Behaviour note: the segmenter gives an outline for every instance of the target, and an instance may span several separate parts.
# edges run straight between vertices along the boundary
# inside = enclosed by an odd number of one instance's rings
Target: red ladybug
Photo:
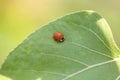
[[[64,40],[64,34],[60,32],[55,32],[53,35],[54,40],[58,41],[59,42],[63,42]]]

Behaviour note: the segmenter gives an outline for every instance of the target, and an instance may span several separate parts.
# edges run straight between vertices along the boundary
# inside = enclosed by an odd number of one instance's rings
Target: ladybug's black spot
[[[63,42],[65,39],[63,36],[60,41]]]

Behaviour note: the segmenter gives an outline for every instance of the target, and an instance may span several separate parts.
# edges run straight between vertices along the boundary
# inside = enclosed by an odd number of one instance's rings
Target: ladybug
[[[64,34],[60,32],[55,32],[53,35],[54,40],[55,40],[59,42],[63,42],[65,39],[64,38]]]

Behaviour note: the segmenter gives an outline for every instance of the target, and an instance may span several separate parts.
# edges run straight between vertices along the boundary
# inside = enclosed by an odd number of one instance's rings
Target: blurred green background
[[[9,53],[12,50],[26,38],[32,32],[39,28],[40,28],[40,26],[48,23],[48,22],[57,18],[71,12],[83,10],[94,10],[100,13],[108,22],[112,30],[114,37],[115,40],[118,46],[120,47],[120,36],[119,38],[120,30],[119,32],[120,28],[120,0],[0,0],[0,62],[1,64],[2,60],[6,58],[6,57]]]

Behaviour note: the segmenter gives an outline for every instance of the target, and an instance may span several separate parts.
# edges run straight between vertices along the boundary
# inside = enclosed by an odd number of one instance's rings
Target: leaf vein
[[[119,80],[120,79],[120,75],[118,76],[117,77],[115,80]]]
[[[44,55],[53,56],[62,58],[76,62],[85,66],[88,67],[89,65],[85,63],[75,59],[69,57],[58,55],[48,54],[44,53],[46,54],[41,54]]]
[[[63,80],[67,80],[73,77],[74,76],[84,72],[90,69],[100,66],[110,63],[117,61],[120,61],[120,58],[116,58],[113,60],[111,60],[100,63],[92,65],[88,67],[81,70],[75,72],[62,79]],[[119,75],[119,78],[118,76],[116,80],[118,80],[120,77]]]
[[[67,74],[55,72],[49,71],[42,71],[30,70],[26,70],[24,71],[29,71],[38,73],[39,72],[43,72],[53,74],[64,76],[67,76]]]
[[[114,58],[106,54],[100,52],[92,49],[88,47],[82,45],[78,43],[73,42],[69,42],[77,46],[82,47],[92,52],[94,52],[104,56],[112,59]]]
[[[107,48],[111,51],[111,48],[103,41],[105,40],[102,40],[100,36],[94,31],[91,29],[89,29],[85,27],[84,28],[81,24],[80,28],[82,26],[82,28],[83,28],[89,31],[95,35],[105,46]]]

